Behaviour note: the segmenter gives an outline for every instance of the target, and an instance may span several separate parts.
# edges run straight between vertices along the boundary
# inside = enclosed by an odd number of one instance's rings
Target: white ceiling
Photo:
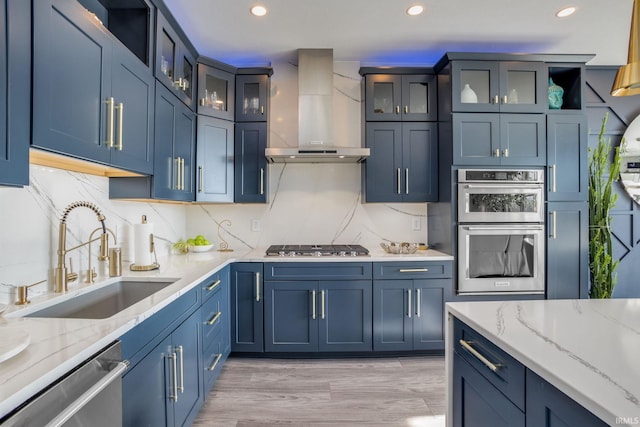
[[[433,65],[446,51],[557,53],[596,54],[590,65],[619,65],[626,62],[633,0],[164,0],[200,54],[237,66],[268,65],[276,60],[294,58],[297,48],[333,48],[335,61],[360,61],[362,65]],[[555,12],[567,5],[578,6],[575,15],[562,19],[555,17]],[[260,19],[249,14],[249,7],[260,3],[268,8],[268,14]],[[411,4],[422,4],[426,11],[418,17],[409,17],[405,12]]]

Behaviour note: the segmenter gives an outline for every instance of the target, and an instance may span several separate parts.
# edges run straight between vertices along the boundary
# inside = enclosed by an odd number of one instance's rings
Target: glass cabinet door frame
[[[544,62],[517,62],[504,62],[500,63],[500,112],[506,112],[523,113],[546,112],[548,103],[548,94],[547,71]],[[508,87],[509,83],[508,73],[513,72],[529,72],[534,73],[535,86],[533,90],[535,94],[535,102],[525,104],[512,102],[512,98],[511,89]]]
[[[268,121],[269,101],[269,74],[237,74],[235,80],[236,90],[236,94],[235,122],[259,122]],[[245,89],[247,84],[257,85],[257,99],[254,97],[248,99],[245,93]],[[247,110],[245,110],[245,104],[257,103],[256,105],[249,105]]]
[[[365,115],[367,121],[437,121],[437,82],[435,74],[422,73],[417,74],[369,74],[365,75]],[[426,85],[426,112],[410,112],[411,88],[413,83],[418,83]],[[382,112],[376,111],[375,94],[375,88],[376,84],[389,84],[391,88],[391,96],[389,100],[390,112]]]
[[[198,114],[202,114],[227,120],[234,120],[235,110],[235,74],[203,63],[197,63],[198,86],[197,107]],[[226,81],[226,93],[221,95],[216,95],[221,98],[226,97],[227,109],[216,109],[206,104],[207,75],[221,80]]]

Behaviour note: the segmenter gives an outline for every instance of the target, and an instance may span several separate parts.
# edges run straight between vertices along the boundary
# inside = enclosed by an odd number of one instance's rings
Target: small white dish
[[[17,355],[30,345],[31,338],[28,332],[20,328],[3,327],[2,334],[2,339],[0,342],[0,363]]]
[[[213,245],[199,245],[201,246],[196,245],[193,245],[189,247],[192,252],[194,252],[198,253],[210,251],[213,247]]]

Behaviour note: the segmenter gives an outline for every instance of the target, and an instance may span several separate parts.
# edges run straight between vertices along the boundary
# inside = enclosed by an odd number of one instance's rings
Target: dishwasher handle
[[[69,420],[103,390],[122,375],[122,373],[129,367],[129,363],[126,359],[125,361],[116,362],[115,368],[92,386],[84,393],[74,401],[57,416],[46,425],[46,427],[60,427]]]

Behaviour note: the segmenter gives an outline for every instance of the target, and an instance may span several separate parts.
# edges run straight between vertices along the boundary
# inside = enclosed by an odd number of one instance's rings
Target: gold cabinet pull
[[[505,104],[509,103],[508,102],[508,97],[505,95],[503,95],[502,99],[502,103]]]
[[[402,273],[410,273],[423,272],[427,272],[430,270],[427,268],[411,268],[409,269],[400,269],[399,272]]]
[[[219,362],[222,357],[222,353],[218,353],[214,361],[207,369],[210,371],[214,371]]]
[[[106,139],[105,144],[108,148],[112,148],[114,145],[114,115],[115,103],[113,97],[109,97],[106,101],[107,107],[107,122]]]
[[[218,279],[210,285],[206,287],[206,290],[209,291],[213,291],[216,287],[220,285],[221,281],[221,279]]]
[[[264,115],[265,111],[265,110],[264,106],[261,106],[260,109],[260,114],[263,115]]]
[[[493,103],[495,104],[499,104],[499,97],[500,96],[496,95],[493,98]]]
[[[220,318],[222,314],[221,310],[220,312],[219,310],[211,319],[206,322],[207,325],[211,326],[215,324]]]
[[[400,114],[400,105],[397,105],[396,108],[396,114]]]
[[[407,104],[404,108],[404,113],[407,114],[409,113],[409,107]]]
[[[494,154],[495,157],[500,157],[500,151],[499,149],[495,149]]]
[[[117,143],[115,147],[118,151],[122,151],[123,147],[123,122],[124,106],[122,102],[121,101],[118,105],[114,107],[114,108],[118,110],[118,126],[117,139]]]
[[[507,157],[509,157],[509,152],[508,148],[505,148],[503,151],[503,152],[502,156],[506,158]]]
[[[463,340],[465,339],[460,339],[459,342],[463,348],[483,363],[487,367],[493,372],[496,372],[502,365],[494,363],[491,362],[471,346],[472,342]]]
[[[199,171],[199,184],[198,189],[199,193],[202,193],[203,191],[204,183],[203,185],[204,175],[203,166],[200,166],[198,167]]]

